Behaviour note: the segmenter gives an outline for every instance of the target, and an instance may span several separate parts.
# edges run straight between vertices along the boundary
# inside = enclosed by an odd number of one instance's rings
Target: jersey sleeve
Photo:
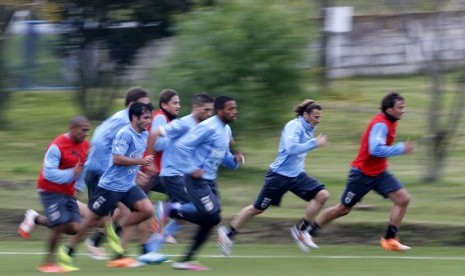
[[[292,155],[296,155],[300,154],[305,153],[317,147],[316,139],[312,137],[312,138],[306,141],[301,142],[301,138],[304,130],[297,124],[289,124],[283,129],[282,140],[284,148],[288,154]]]
[[[63,169],[59,169],[59,166],[61,158],[61,153],[58,147],[53,143],[48,149],[45,155],[43,169],[43,174],[44,178],[48,180],[57,184],[66,184],[71,182],[75,180],[74,175],[73,168]]]
[[[370,131],[369,138],[369,151],[372,156],[384,158],[393,156],[402,155],[405,147],[403,143],[398,143],[391,146],[387,145],[386,143],[388,131],[387,125],[381,122],[374,124]]]
[[[187,134],[183,136],[177,141],[176,146],[178,150],[179,156],[179,166],[183,172],[188,174],[192,173],[198,169],[198,164],[195,164],[194,153],[197,147],[201,144],[213,134],[213,131],[204,125],[198,125],[198,126],[190,130]]]
[[[113,139],[112,151],[112,155],[121,155],[125,156],[129,148],[129,146],[131,142],[131,136],[123,131],[120,131],[116,136],[114,140]]]

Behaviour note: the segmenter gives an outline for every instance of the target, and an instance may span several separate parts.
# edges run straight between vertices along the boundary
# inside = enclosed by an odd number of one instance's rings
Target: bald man
[[[47,242],[47,253],[43,264],[38,267],[38,270],[42,272],[63,272],[70,271],[66,268],[61,266],[55,262],[55,256],[60,238],[62,234],[72,235],[76,234],[80,227],[81,219],[78,205],[75,196],[75,182],[81,173],[89,150],[89,143],[86,138],[90,129],[90,124],[87,118],[83,116],[74,116],[69,125],[69,131],[58,136],[50,143],[47,149],[40,174],[37,183],[37,188],[46,213],[43,217],[33,210],[27,210],[24,221],[20,225],[18,230],[20,237],[27,238],[36,225],[43,225],[51,229]]]

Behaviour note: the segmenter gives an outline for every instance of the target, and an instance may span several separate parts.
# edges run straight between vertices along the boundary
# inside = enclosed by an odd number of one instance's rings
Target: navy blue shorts
[[[290,191],[300,198],[308,202],[316,196],[318,192],[325,189],[324,185],[319,181],[303,172],[295,177],[287,177],[269,170],[266,174],[264,184],[254,204],[254,208],[261,210],[266,210],[270,205],[279,206],[283,196],[286,192]]]
[[[215,180],[196,179],[191,177],[191,175],[185,175],[184,178],[186,191],[187,191],[190,200],[200,212],[207,214],[212,214],[220,212],[221,210],[220,200],[216,182]]]
[[[157,174],[150,179],[150,188],[147,192],[148,195],[150,191],[158,192],[163,194],[167,194],[167,191],[164,186],[160,179],[160,176]]]
[[[139,186],[134,186],[125,192],[120,192],[112,191],[99,187],[91,200],[89,200],[88,205],[89,209],[96,214],[102,217],[108,215],[114,211],[120,201],[122,203],[126,206],[132,211],[134,210],[134,206],[137,201],[148,198],[147,196]]]
[[[68,195],[57,193],[39,192],[40,197],[44,207],[45,212],[48,222],[51,227],[71,222],[81,222],[80,212],[75,198]]]
[[[98,187],[98,183],[102,175],[91,171],[87,171],[83,177],[87,187],[88,195],[88,199],[93,198],[93,197],[96,192]]]
[[[344,206],[348,207],[352,207],[366,195],[369,191],[373,190],[387,199],[389,193],[397,191],[403,188],[402,183],[393,175],[387,171],[384,172],[377,176],[368,176],[362,173],[359,169],[352,168],[349,172],[348,178],[346,183],[346,187],[341,197],[341,202]]]
[[[190,199],[185,188],[184,176],[161,176],[160,179],[162,185],[166,190],[166,192],[169,197],[170,201],[175,202],[183,203],[190,202]]]

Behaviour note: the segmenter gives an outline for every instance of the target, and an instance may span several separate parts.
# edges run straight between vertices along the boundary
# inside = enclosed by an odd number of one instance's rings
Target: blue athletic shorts
[[[323,184],[316,179],[308,175],[304,172],[295,177],[287,177],[269,170],[266,174],[264,184],[254,204],[254,208],[261,210],[266,210],[270,205],[279,206],[283,196],[286,192],[290,191],[300,198],[308,202],[316,196],[320,190],[325,189]]]
[[[402,183],[393,175],[387,171],[384,172],[377,176],[368,176],[362,173],[359,169],[355,168],[351,168],[349,172],[348,178],[346,183],[346,187],[341,197],[341,202],[344,206],[348,207],[352,207],[366,195],[369,191],[373,190],[387,199],[389,193],[397,191],[403,188]]]
[[[158,192],[163,194],[167,194],[167,191],[160,179],[160,176],[158,175],[156,175],[152,177],[150,181],[151,182],[150,189],[147,193],[148,195],[150,191]]]
[[[185,186],[190,200],[200,212],[210,215],[221,211],[220,199],[215,179],[214,180],[196,179],[191,177],[191,175],[184,175]]]
[[[162,184],[162,185],[166,190],[166,192],[169,197],[170,201],[175,202],[183,203],[190,202],[190,199],[185,188],[184,176],[160,176],[160,180]]]
[[[147,196],[139,186],[134,186],[125,192],[110,191],[99,186],[93,198],[88,202],[88,206],[91,211],[100,216],[104,216],[108,215],[113,212],[119,202],[121,202],[131,210],[134,210],[134,206],[137,201],[148,198]]]
[[[46,217],[47,217],[49,225],[51,227],[71,222],[81,222],[80,212],[75,198],[68,195],[57,193],[39,192],[40,197],[44,207]]]
[[[93,198],[93,196],[96,192],[98,187],[98,183],[101,177],[101,175],[91,171],[86,171],[85,175],[83,175],[83,177],[87,187],[88,197],[88,199]]]

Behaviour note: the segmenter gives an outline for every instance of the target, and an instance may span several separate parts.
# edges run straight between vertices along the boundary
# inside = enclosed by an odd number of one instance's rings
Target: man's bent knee
[[[80,229],[80,224],[76,223],[69,223],[64,225],[63,232],[64,233],[68,235],[73,235],[77,234]]]
[[[212,214],[206,217],[205,218],[204,225],[216,226],[216,225],[220,224],[221,220],[221,217],[219,212]]]
[[[245,207],[247,208],[247,212],[253,216],[255,216],[263,213],[266,209],[258,209],[252,205],[248,206],[250,207]]]
[[[403,206],[408,206],[410,202],[410,196],[407,196],[400,199],[401,200],[396,201],[396,204]]]
[[[401,190],[394,192],[391,196],[391,198],[396,205],[404,206],[408,206],[408,203],[409,205],[411,199],[410,195],[405,189],[401,189]]]
[[[320,191],[319,191],[315,197],[315,199],[323,204],[326,202],[329,197],[329,192],[325,189]]]
[[[153,216],[154,214],[154,209],[152,205],[149,200],[143,200],[137,203],[137,211],[141,212],[146,219],[147,219]]]

